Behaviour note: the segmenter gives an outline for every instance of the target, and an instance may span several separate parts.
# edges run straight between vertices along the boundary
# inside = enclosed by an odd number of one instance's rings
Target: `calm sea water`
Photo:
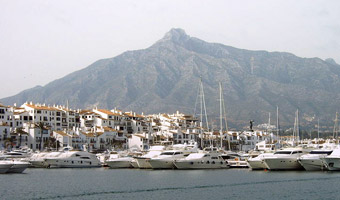
[[[95,199],[196,199],[263,199],[267,200],[272,199],[340,199],[340,173],[324,172],[288,172],[252,171],[248,169],[203,170],[151,170],[98,168],[96,169],[28,169],[22,174],[0,174],[0,199]]]

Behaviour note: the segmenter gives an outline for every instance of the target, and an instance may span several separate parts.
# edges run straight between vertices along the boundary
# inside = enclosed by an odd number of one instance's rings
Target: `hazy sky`
[[[125,51],[147,48],[162,37],[168,31],[172,28],[182,28],[190,35],[211,42],[215,42],[240,48],[254,50],[283,51],[293,53],[298,56],[307,57],[333,58],[340,64],[340,0],[251,0],[247,1],[237,0],[210,1],[204,0],[137,0],[133,1],[123,0],[56,0],[52,1],[44,0],[0,0],[0,67],[1,73],[0,98],[14,95],[23,90],[39,85],[43,85],[77,70],[84,68],[99,59],[117,56]]]

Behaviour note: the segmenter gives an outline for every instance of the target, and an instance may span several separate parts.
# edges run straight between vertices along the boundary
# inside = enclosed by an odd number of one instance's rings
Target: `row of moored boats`
[[[74,151],[68,148],[55,152],[43,152],[33,153],[28,150],[17,150],[5,153],[0,156],[0,173],[22,173],[27,167],[46,168],[85,168],[107,166],[111,168],[129,168],[152,169],[224,169],[232,167],[249,167],[254,170],[262,169],[277,170],[305,170],[309,171],[314,170],[340,170],[340,148],[333,146],[326,146],[323,148],[304,148],[300,147],[288,148],[283,148],[276,151],[266,152],[261,153],[258,151],[246,154],[222,151],[215,147],[207,148],[200,150],[196,144],[178,144],[166,147],[161,145],[151,147],[148,152],[120,152],[112,151],[100,154],[94,154],[84,151]]]

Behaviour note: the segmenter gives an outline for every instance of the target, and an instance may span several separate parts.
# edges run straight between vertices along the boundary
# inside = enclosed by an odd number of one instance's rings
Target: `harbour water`
[[[339,193],[340,173],[328,172],[285,171],[281,172],[275,171],[252,171],[248,169],[204,170],[151,170],[98,168],[94,169],[37,169],[29,168],[22,174],[0,174],[0,199],[103,199],[219,199],[325,199],[339,199]]]

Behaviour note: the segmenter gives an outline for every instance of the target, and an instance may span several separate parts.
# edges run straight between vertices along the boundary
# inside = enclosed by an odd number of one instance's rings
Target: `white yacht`
[[[325,149],[315,149],[317,150],[312,150],[309,154],[303,155],[299,158],[298,157],[298,161],[303,167],[306,171],[314,171],[326,169],[325,168],[324,164],[321,159],[329,155],[333,152],[333,150]]]
[[[5,167],[6,169],[8,165],[9,166],[11,167],[6,170],[4,170],[6,174],[7,173],[21,173],[30,166],[30,163],[25,161],[11,160],[1,160],[0,162],[0,166],[7,166]]]
[[[165,151],[161,153],[158,157],[152,158],[148,161],[149,163],[153,169],[171,169],[175,168],[174,161],[185,157],[192,153],[197,153],[198,151],[197,144],[193,144],[189,145],[185,144],[177,144],[172,146],[172,150]]]
[[[111,158],[107,160],[106,159],[106,164],[111,168],[131,168],[133,167],[131,163],[134,159],[132,156],[122,156],[124,157]]]
[[[228,152],[230,153],[222,154],[221,157],[225,160],[226,160],[231,168],[246,168],[248,167],[247,160],[248,155],[245,155],[233,152]]]
[[[275,153],[263,153],[257,156],[258,157],[248,158],[247,162],[249,167],[253,170],[267,169],[266,168],[268,167],[265,165],[264,158],[272,156]]]
[[[303,155],[309,152],[301,148],[285,148],[287,149],[282,149],[277,151],[271,156],[266,157],[263,159],[267,168],[271,170],[297,170],[304,169],[298,161],[298,158]]]
[[[29,162],[23,161],[19,161],[15,160],[11,161],[9,160],[8,162],[14,165],[10,166],[12,167],[5,173],[21,173],[28,168],[31,164]]]
[[[29,162],[30,162],[32,167],[37,168],[44,168],[48,167],[48,164],[45,159],[50,158],[55,158],[61,155],[64,152],[41,152],[39,153],[34,154],[29,158]]]
[[[156,145],[158,146],[151,146],[149,150],[145,155],[137,157],[135,157],[137,163],[139,168],[144,169],[150,169],[152,168],[148,161],[152,158],[154,158],[158,156],[165,150],[165,146],[160,146]]]
[[[178,169],[224,169],[229,168],[229,166],[228,162],[221,157],[221,153],[217,152],[213,152],[205,151],[204,150],[197,153],[192,153],[188,156],[184,158],[175,161],[174,164]]]
[[[82,151],[68,151],[61,153],[58,157],[52,158],[46,158],[45,160],[47,163],[49,167],[66,168],[84,168],[97,167],[101,167],[100,161],[97,158],[95,154],[92,154],[88,152]]]
[[[332,153],[329,155],[321,158],[322,161],[327,170],[334,171],[339,171],[340,169],[340,149],[334,149]]]
[[[31,149],[26,148],[22,148],[20,149],[16,149],[9,152],[7,152],[3,153],[0,157],[0,159],[18,159],[29,158],[32,154],[32,153]]]
[[[106,159],[107,160],[113,157],[115,157],[118,153],[117,151],[109,150],[105,151],[106,152],[96,154],[96,156],[99,160],[102,166],[107,167]]]
[[[0,174],[6,173],[13,165],[13,164],[6,161],[0,160]]]

